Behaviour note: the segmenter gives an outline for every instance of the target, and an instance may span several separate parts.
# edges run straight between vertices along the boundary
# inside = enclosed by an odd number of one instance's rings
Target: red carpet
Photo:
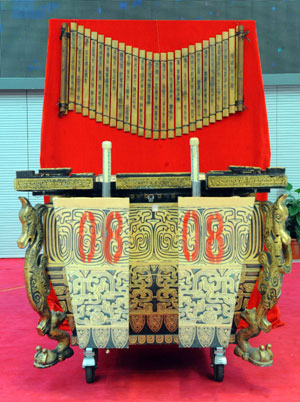
[[[26,297],[23,278],[23,259],[2,259],[0,263],[0,315],[3,328],[0,332],[1,369],[0,380],[0,401],[147,401],[281,401],[300,401],[300,337],[300,326],[298,302],[300,290],[300,263],[294,263],[292,273],[284,277],[283,294],[279,303],[281,318],[286,324],[268,334],[262,334],[251,342],[255,345],[269,343],[273,344],[274,361],[273,368],[260,368],[243,361],[233,354],[233,344],[227,352],[228,364],[225,369],[224,383],[217,383],[212,380],[212,371],[209,365],[209,350],[181,350],[176,347],[132,347],[128,350],[111,351],[110,354],[100,353],[99,366],[96,372],[96,383],[86,385],[84,372],[81,366],[83,353],[77,346],[73,357],[51,368],[40,370],[33,367],[33,357],[36,345],[55,347],[55,342],[38,336],[35,329],[39,317],[30,307]]]

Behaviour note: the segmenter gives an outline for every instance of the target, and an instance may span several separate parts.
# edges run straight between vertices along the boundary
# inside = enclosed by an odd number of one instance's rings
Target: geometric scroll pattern
[[[78,199],[73,203],[71,198],[65,199],[54,199],[55,212],[59,236],[61,254],[64,262],[78,338],[79,345],[82,349],[86,347],[101,348],[121,348],[128,347],[129,325],[129,255],[128,251],[129,217],[129,202],[125,199],[116,199],[112,202],[108,199]]]
[[[47,208],[47,214],[45,214],[44,223],[45,228],[44,231],[45,236],[44,247],[44,252],[47,256],[48,260],[47,265],[47,274],[52,284],[59,303],[67,317],[68,323],[72,331],[74,330],[75,326],[69,290],[63,259],[61,255],[60,246],[58,236],[58,231],[53,205],[48,203]]]
[[[157,211],[152,211],[151,205],[139,204],[141,205],[131,204],[130,209],[130,261],[142,263],[160,262],[170,263],[170,261],[177,262],[178,256],[178,239],[177,235],[178,215],[177,204],[157,204]]]
[[[227,347],[229,342],[236,300],[241,276],[242,266],[248,249],[249,227],[252,219],[253,199],[249,198],[212,198],[206,199],[193,197],[189,199],[179,198],[179,268],[179,346],[184,347],[215,347],[220,346]]]
[[[130,204],[130,211],[130,338],[130,344],[177,343],[178,321],[178,214],[177,204],[157,204],[157,209],[153,211],[151,204]]]
[[[261,266],[258,260],[259,253],[263,250],[263,214],[259,202],[254,205],[252,219],[250,224],[249,239],[244,264],[243,264],[240,282],[235,308],[234,319],[232,333],[235,333],[239,324],[241,317],[241,313],[247,306],[260,272]]]

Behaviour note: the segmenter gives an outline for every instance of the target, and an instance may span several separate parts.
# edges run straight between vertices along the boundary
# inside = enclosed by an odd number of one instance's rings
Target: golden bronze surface
[[[262,188],[267,187],[285,187],[287,184],[287,176],[279,176],[257,175],[230,176],[212,176],[208,177],[208,188],[246,188],[253,187],[257,188],[262,187]]]
[[[158,189],[165,188],[163,189],[178,188],[191,188],[191,179],[190,175],[186,175],[170,173],[169,175],[164,173],[165,174],[154,174],[134,176],[129,177],[117,175],[116,180],[116,188],[124,190],[131,189]]]
[[[130,206],[129,231],[130,279],[129,287],[130,305],[129,319],[131,332],[129,343],[131,345],[131,335],[138,342],[148,343],[154,339],[154,343],[168,343],[171,335],[173,340],[178,331],[178,210],[177,203],[157,204],[157,211],[152,211],[152,204],[132,204]],[[62,254],[69,252],[60,246],[58,236],[58,231],[53,207],[50,203],[45,219],[45,252],[48,256],[47,271],[61,306],[68,319],[70,327],[74,330],[74,320],[66,274]],[[258,260],[259,253],[263,248],[262,233],[263,215],[258,202],[254,208],[250,226],[249,237],[244,264],[242,268],[241,277],[235,309],[234,318],[235,328],[239,324],[241,312],[246,308],[259,273],[260,267]],[[134,336],[140,336],[141,333],[146,335],[138,340]]]
[[[26,198],[20,197],[22,205],[19,216],[22,226],[22,233],[17,242],[19,248],[26,248],[24,268],[25,274],[25,283],[28,299],[33,309],[40,315],[41,319],[37,327],[39,335],[43,336],[47,334],[49,338],[58,341],[56,348],[49,350],[40,346],[37,347],[37,351],[34,357],[34,367],[43,368],[49,367],[73,355],[73,350],[69,347],[70,343],[70,337],[68,333],[59,329],[59,325],[61,325],[65,318],[65,314],[61,312],[57,312],[49,309],[47,302],[47,297],[50,292],[50,285],[48,276],[46,272],[47,260],[47,256],[40,253],[43,243],[43,217],[47,210],[46,206],[42,205],[38,205],[34,208]]]
[[[66,275],[79,344],[80,348],[121,348],[128,347],[129,325],[129,253],[128,249],[129,223],[129,199],[125,198],[70,197],[66,198],[56,197],[53,201],[62,257]]]
[[[15,179],[15,190],[20,191],[29,191],[64,190],[84,190],[93,189],[94,181],[92,177],[63,177],[65,178],[59,177],[61,178],[23,178]]]
[[[287,193],[278,198],[273,205],[269,202],[262,203],[262,209],[265,214],[265,221],[263,235],[266,251],[260,251],[259,260],[263,268],[260,273],[258,283],[258,289],[262,296],[258,308],[254,308],[250,310],[246,309],[241,313],[241,317],[249,324],[247,328],[242,329],[236,334],[237,346],[233,352],[239,356],[255,365],[262,366],[271,366],[273,362],[273,355],[270,344],[256,348],[252,347],[249,343],[249,339],[258,335],[260,331],[269,332],[271,329],[271,324],[266,317],[268,311],[276,305],[280,296],[283,277],[284,273],[289,273],[291,269],[292,259],[291,248],[290,244],[291,240],[285,229],[285,222],[288,215],[288,210],[285,204]]]
[[[229,342],[242,269],[245,259],[253,251],[247,247],[253,213],[254,197],[178,197],[178,284],[179,304],[178,308],[179,320],[179,347],[227,347]]]

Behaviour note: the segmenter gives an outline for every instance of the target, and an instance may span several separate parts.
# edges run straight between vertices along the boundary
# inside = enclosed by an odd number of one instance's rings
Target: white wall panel
[[[294,188],[300,188],[300,86],[265,86],[265,92],[268,117],[271,148],[271,166],[281,166],[286,168],[286,173],[288,177],[288,181],[293,184]],[[273,190],[269,198],[272,202],[282,191],[280,190]]]
[[[36,203],[41,202],[41,197],[33,197],[29,194],[14,191],[14,180],[17,170],[26,170],[30,169],[34,170],[39,168],[39,152],[41,116],[41,106],[43,98],[42,91],[32,93],[29,91],[2,91],[0,94],[0,162],[1,166],[0,173],[1,194],[0,199],[0,257],[24,257],[24,250],[18,249],[16,242],[21,232],[21,225],[18,218],[18,213],[21,205],[18,196],[24,196],[30,199],[31,202]]]

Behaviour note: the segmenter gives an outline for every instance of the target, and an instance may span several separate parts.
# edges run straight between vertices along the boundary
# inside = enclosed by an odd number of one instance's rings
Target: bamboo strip
[[[68,109],[70,110],[74,110],[75,102],[75,96],[76,74],[76,57],[77,35],[77,24],[73,22],[70,25],[71,29],[70,36],[70,66],[69,87],[69,104]]]
[[[168,138],[174,138],[174,53],[172,52],[168,52],[167,71],[168,69]]]
[[[210,52],[210,59],[209,78],[210,106],[210,120],[209,118],[210,123],[215,123],[216,119],[216,106],[215,101],[216,103],[216,98],[215,94],[216,88],[215,66],[215,49],[216,51],[215,42],[215,38],[210,38],[209,40]]]
[[[183,128],[182,130],[183,134],[188,134],[189,130],[189,98],[188,77],[188,49],[183,47],[182,52],[182,124]]]
[[[159,139],[159,104],[160,98],[159,89],[160,67],[159,57],[159,53],[154,53],[154,57],[153,82],[153,139]]]
[[[237,110],[239,111],[243,111],[243,79],[244,57],[244,26],[240,25],[238,28],[239,32],[238,41],[238,63],[237,84]]]
[[[152,120],[152,62],[153,64],[152,56],[152,52],[147,52],[146,63],[146,110],[145,131],[145,138],[151,138]]]
[[[103,124],[109,124],[110,120],[110,91],[111,69],[111,49],[112,39],[107,37],[105,39],[105,47],[104,51],[105,55],[104,66],[104,94],[103,115]]]
[[[112,57],[111,66],[111,89],[110,110],[110,126],[112,127],[116,127],[117,105],[117,93],[118,71],[118,41],[113,39],[112,44],[112,52],[111,59]]]
[[[140,50],[140,54],[139,73],[139,100],[138,121],[138,135],[143,137],[144,133],[145,110],[144,106],[145,92],[145,50]]]
[[[91,36],[91,60],[90,81],[90,105],[89,116],[91,119],[95,119],[96,103],[96,83],[97,61],[97,33],[92,31]]]
[[[228,32],[223,32],[223,84],[223,117],[228,117],[229,115],[229,75],[228,77],[229,72],[228,68],[229,66],[228,45]]]
[[[124,110],[124,129],[125,133],[130,131],[131,111],[131,78],[132,72],[131,74],[132,68],[132,46],[126,46],[125,67],[125,89]]]
[[[238,82],[237,84],[238,78],[238,58],[239,60],[238,53],[239,48],[238,45],[238,38],[239,40],[238,33],[238,26],[236,26],[235,35],[235,111],[237,111],[238,110],[237,105],[237,101],[238,95],[237,90],[238,92]]]
[[[220,35],[216,35],[216,120],[222,120],[222,36]]]
[[[209,123],[209,43],[206,39],[203,42],[203,125],[208,127]]]
[[[202,44],[198,43],[196,43],[196,127],[198,128],[202,128]]]
[[[77,47],[77,61],[76,82],[76,113],[81,113],[82,107],[82,78],[83,70],[82,72],[83,62],[83,39],[84,27],[80,25],[79,27],[78,25],[78,29],[77,36],[78,34]]]
[[[132,103],[131,107],[132,111],[131,122],[131,133],[136,135],[137,131],[137,119],[138,97],[138,55],[139,49],[137,48],[133,48],[133,60],[132,65],[133,63],[132,72]]]
[[[189,116],[190,120],[190,131],[195,131],[196,129],[196,120],[195,99],[195,47],[194,45],[190,45],[188,49],[189,49],[189,100],[190,110],[189,108],[190,114]]]
[[[231,114],[235,113],[235,29],[233,28],[229,30],[229,113]]]
[[[67,23],[63,23],[61,27],[61,74],[60,91],[59,112],[59,116],[62,116],[63,114],[67,114],[68,110],[68,84],[69,80],[68,76],[69,68],[69,26]]]
[[[182,118],[181,113],[182,115],[181,100],[181,51],[179,50],[175,50],[175,119],[176,125],[175,123],[176,131],[176,136],[181,136],[182,134]]]
[[[161,53],[161,139],[166,139],[167,127],[167,70],[166,53]]]
[[[96,121],[100,123],[103,119],[103,72],[104,50],[104,36],[102,35],[98,35],[98,44],[97,65],[97,96],[96,117]]]
[[[90,69],[90,38],[91,34],[90,29],[85,29],[84,34],[84,57],[83,84],[83,102],[82,115],[84,116],[88,116],[89,110],[89,91]]]
[[[124,80],[125,59],[125,44],[123,43],[119,43],[119,50],[118,79],[118,95],[117,116],[117,126],[118,130],[123,128],[124,108],[124,86],[125,78]]]

